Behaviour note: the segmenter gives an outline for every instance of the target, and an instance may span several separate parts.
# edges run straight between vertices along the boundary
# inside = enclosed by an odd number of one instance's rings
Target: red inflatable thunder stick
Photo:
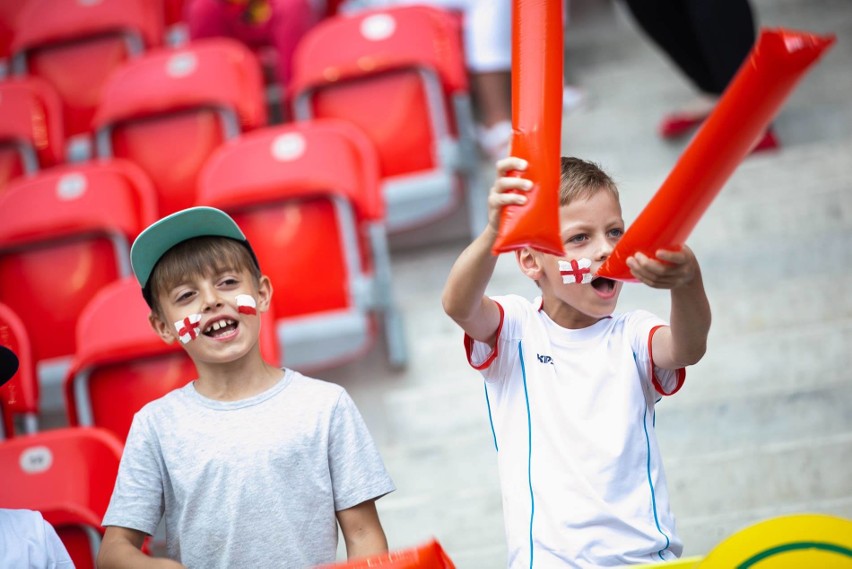
[[[558,207],[562,111],[564,38],[563,31],[562,3],[554,0],[512,0],[512,116],[513,136],[511,142],[511,155],[526,159],[529,165],[523,176],[534,182],[534,187],[526,194],[529,198],[527,204],[506,206],[502,210],[497,240],[492,248],[492,254],[497,254],[529,246],[547,253],[564,255],[559,228]]]
[[[684,242],[729,177],[763,133],[797,82],[805,72],[835,40],[834,36],[821,36],[782,29],[762,30],[756,44],[717,104],[655,195],[622,237],[609,257],[599,269],[597,275],[624,281],[636,281],[626,264],[626,259],[639,251],[652,258],[658,249],[678,250]]]
[[[385,569],[455,569],[455,566],[437,541],[433,539],[429,542],[418,547],[395,551],[340,563],[315,567],[314,569],[368,569],[372,568]]]

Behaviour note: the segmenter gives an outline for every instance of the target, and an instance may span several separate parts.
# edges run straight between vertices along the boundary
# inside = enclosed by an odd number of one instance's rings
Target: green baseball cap
[[[145,289],[156,265],[165,253],[178,244],[192,238],[206,236],[217,236],[230,238],[242,243],[249,250],[256,265],[258,261],[245,236],[234,220],[224,212],[216,208],[205,206],[199,206],[182,210],[160,219],[142,231],[132,244],[130,255],[132,269],[141,287]]]

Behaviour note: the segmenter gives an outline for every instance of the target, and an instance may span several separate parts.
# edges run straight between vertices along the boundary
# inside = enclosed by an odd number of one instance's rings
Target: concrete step
[[[687,370],[687,382],[681,391],[669,401],[674,405],[703,402],[710,398],[746,398],[767,393],[777,392],[781,393],[812,389],[826,384],[847,383],[852,379],[849,374],[852,364],[852,354],[848,348],[852,343],[852,318],[829,326],[814,324],[797,328],[772,329],[721,338],[711,333],[709,351],[702,361]],[[668,406],[668,402],[660,407],[661,412]]]
[[[724,451],[699,453],[665,461],[673,508],[676,514],[689,518],[777,507],[781,505],[804,504],[847,499],[852,495],[852,481],[848,469],[852,461],[852,431],[838,434],[827,434],[822,437],[781,442],[767,441],[764,445],[753,440]]]
[[[657,408],[656,429],[665,458],[687,459],[706,454],[714,455],[719,452],[760,449],[767,445],[819,443],[834,436],[852,435],[852,423],[850,413],[852,406],[852,379],[826,385],[807,390],[779,391],[760,396],[741,397],[732,392],[725,400],[717,398],[703,402],[698,401],[679,406],[664,404]]]

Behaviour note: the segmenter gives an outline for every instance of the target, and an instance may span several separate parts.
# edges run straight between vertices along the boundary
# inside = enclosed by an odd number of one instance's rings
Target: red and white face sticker
[[[564,284],[587,284],[592,281],[591,266],[591,260],[587,258],[581,258],[577,260],[565,261],[560,260],[559,263],[560,274],[562,275]]]
[[[255,299],[252,296],[244,294],[240,294],[235,296],[237,307],[240,314],[254,315],[257,314],[256,303]]]
[[[197,313],[195,314],[191,314],[182,320],[174,323],[177,330],[179,340],[184,344],[186,344],[195,339],[200,335],[200,323],[202,315]]]

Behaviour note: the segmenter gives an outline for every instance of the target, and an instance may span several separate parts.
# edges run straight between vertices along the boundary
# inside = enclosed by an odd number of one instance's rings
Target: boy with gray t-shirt
[[[145,406],[133,419],[113,495],[103,523],[107,528],[98,558],[99,568],[131,567],[146,561],[168,566],[211,567],[307,567],[335,561],[339,523],[349,559],[387,551],[387,544],[374,501],[395,489],[362,418],[344,388],[268,365],[261,357],[258,342],[261,312],[268,310],[273,291],[243,233],[230,217],[215,208],[195,207],[165,217],[142,232],[131,248],[131,264],[151,310],[150,324],[165,342],[180,341],[197,367],[197,380]],[[146,536],[153,533],[164,517],[169,560],[146,558],[140,549]]]

